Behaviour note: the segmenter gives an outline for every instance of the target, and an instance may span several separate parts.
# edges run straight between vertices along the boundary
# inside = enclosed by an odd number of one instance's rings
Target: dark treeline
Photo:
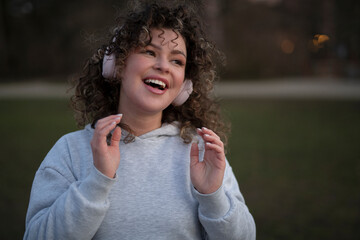
[[[222,77],[230,79],[248,79],[295,76],[330,76],[346,78],[360,78],[360,2],[355,0],[209,0],[202,1],[210,36],[227,56],[227,65],[221,72]],[[102,0],[104,1],[90,0],[69,1],[51,0],[2,0],[0,7],[0,80],[54,76],[64,77],[79,71],[86,58],[90,56],[95,47],[104,43],[101,39],[108,34],[119,10],[124,9],[127,1]]]

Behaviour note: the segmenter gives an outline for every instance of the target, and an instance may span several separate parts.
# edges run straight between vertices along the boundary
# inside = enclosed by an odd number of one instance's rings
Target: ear
[[[116,79],[115,61],[116,58],[114,53],[113,53],[109,55],[108,56],[106,52],[104,55],[103,61],[102,76],[107,79]]]
[[[182,85],[177,97],[173,100],[172,105],[177,106],[179,106],[186,102],[186,101],[189,97],[193,90],[193,85],[191,80],[187,79],[185,79]]]

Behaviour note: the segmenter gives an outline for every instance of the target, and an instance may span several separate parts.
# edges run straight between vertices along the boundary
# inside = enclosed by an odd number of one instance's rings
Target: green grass
[[[360,147],[360,102],[346,102],[245,102],[237,101],[224,104],[227,114],[231,120],[233,129],[230,145],[230,153],[229,157],[248,205],[255,218],[258,232],[258,239],[360,239]]]
[[[72,114],[65,101],[57,100],[0,100],[0,107],[1,111],[0,122],[1,127],[0,136],[1,161],[0,178],[0,215],[2,219],[0,225],[0,239],[21,239],[23,235],[24,231],[25,216],[27,208],[31,186],[34,175],[42,160],[58,138],[67,132],[77,128],[72,118]]]
[[[258,239],[360,239],[360,209],[360,102],[281,102],[233,100],[223,102],[223,109],[232,124],[232,132],[230,140],[228,158],[234,170],[246,202],[256,221]],[[24,231],[25,216],[32,182],[36,170],[46,154],[60,136],[76,129],[71,110],[67,106],[67,100],[24,100],[1,100],[0,133],[1,166],[0,173],[0,212],[1,218],[0,239],[21,239]]]

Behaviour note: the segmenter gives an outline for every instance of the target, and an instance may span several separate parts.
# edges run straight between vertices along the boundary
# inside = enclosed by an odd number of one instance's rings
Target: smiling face
[[[184,40],[181,35],[177,34],[170,29],[152,29],[150,32],[152,37],[152,41],[149,45],[135,49],[126,60],[124,69],[121,74],[122,82],[120,93],[119,112],[125,114],[136,110],[140,114],[161,114],[164,109],[171,104],[177,95],[181,87],[185,77],[186,55],[186,45]]]

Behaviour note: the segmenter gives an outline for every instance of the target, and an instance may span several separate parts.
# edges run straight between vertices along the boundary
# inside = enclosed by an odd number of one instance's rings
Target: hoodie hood
[[[175,121],[171,123],[163,123],[161,127],[153,130],[144,134],[139,136],[135,136],[135,140],[141,139],[142,140],[153,138],[163,137],[170,136],[175,136],[180,134],[179,123],[180,122]],[[129,133],[126,130],[122,129],[122,135],[121,140],[122,142]],[[92,128],[90,124],[89,124],[85,126],[86,130],[91,132],[92,135],[94,133],[94,129]]]
[[[142,135],[134,137],[136,138],[134,139],[145,139],[161,137],[170,136],[175,136],[180,134],[179,123],[177,122],[173,122],[171,123],[163,123],[161,127],[153,130]],[[124,131],[122,135],[122,139],[127,136],[128,132],[125,130],[121,130]]]

